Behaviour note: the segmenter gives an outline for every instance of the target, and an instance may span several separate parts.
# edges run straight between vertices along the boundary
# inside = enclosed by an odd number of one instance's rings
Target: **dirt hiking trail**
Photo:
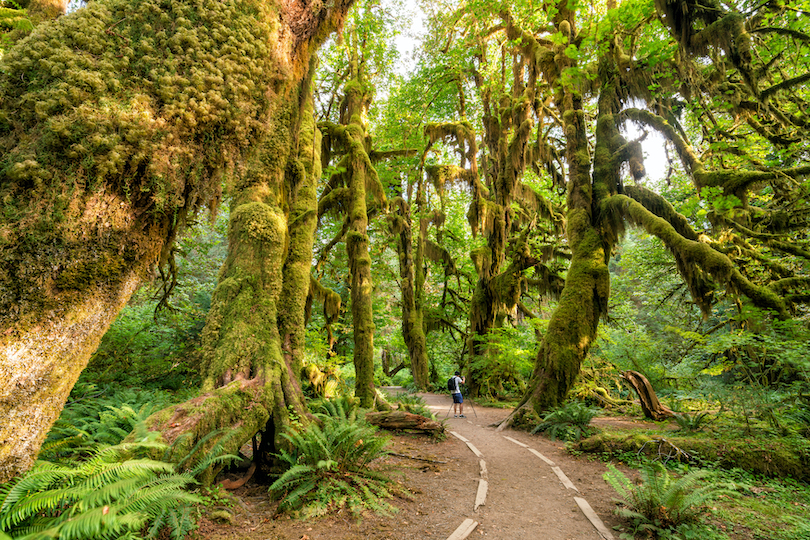
[[[611,537],[612,513],[614,492],[603,480],[604,465],[574,458],[565,452],[563,445],[544,438],[510,430],[498,432],[491,425],[506,417],[508,410],[479,407],[467,402],[464,409],[466,418],[454,418],[448,396],[433,394],[421,394],[439,420],[445,417],[449,431],[466,446],[470,456],[461,455],[458,459],[467,479],[458,495],[466,504],[458,517],[470,518],[479,524],[470,537],[485,536],[501,539],[590,540]],[[481,502],[480,479],[486,482],[486,502],[475,511],[476,495]],[[585,514],[579,504],[595,511],[596,527]],[[604,528],[601,534],[597,526]]]
[[[542,437],[507,429],[497,433],[492,425],[506,417],[510,410],[480,407],[465,400],[464,418],[453,418],[450,395],[420,394],[440,421],[444,420],[449,433],[445,440],[437,441],[420,434],[400,433],[393,436],[390,447],[393,454],[386,458],[383,468],[408,494],[391,501],[399,511],[388,516],[369,515],[358,519],[345,512],[310,521],[303,521],[275,514],[276,503],[270,500],[266,486],[248,485],[234,492],[238,503],[230,510],[235,513],[232,523],[222,524],[204,520],[198,532],[200,538],[215,540],[401,540],[484,538],[503,540],[596,540],[617,538],[611,528],[619,523],[613,513],[615,493],[601,478],[606,469],[603,462],[570,456],[562,444]],[[593,512],[593,523],[585,514],[590,508]]]

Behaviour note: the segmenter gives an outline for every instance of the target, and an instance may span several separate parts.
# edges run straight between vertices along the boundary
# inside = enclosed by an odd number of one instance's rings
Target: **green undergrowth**
[[[705,465],[726,469],[739,468],[753,473],[771,477],[789,477],[804,481],[810,481],[810,445],[806,439],[798,437],[776,437],[764,435],[738,436],[722,436],[715,432],[701,432],[682,435],[671,431],[646,431],[610,430],[604,431],[575,443],[572,447],[575,451],[601,455],[609,458],[618,457],[631,460],[640,457]]]
[[[389,514],[397,510],[386,500],[393,496],[395,490],[389,478],[382,473],[369,467],[373,461],[386,455],[387,437],[378,435],[376,429],[358,418],[352,419],[352,412],[346,413],[346,407],[342,407],[340,412],[330,411],[321,416],[322,426],[312,422],[304,431],[288,430],[283,435],[290,445],[290,451],[282,450],[277,457],[288,469],[269,487],[273,496],[280,500],[279,509],[304,519],[345,510],[357,517],[368,513]]]
[[[645,471],[653,463],[665,463],[674,482],[699,470],[708,472],[695,484],[694,489],[711,489],[720,485],[735,485],[736,497],[722,494],[707,504],[698,520],[662,528],[660,519],[644,520],[629,518],[626,528],[619,535],[623,538],[649,538],[719,540],[743,539],[748,540],[810,540],[810,483],[810,445],[805,437],[794,434],[783,436],[762,431],[747,434],[722,422],[701,425],[699,430],[675,429],[675,421],[658,423],[657,429],[629,429],[608,428],[569,446],[573,453],[594,455],[606,461],[620,461]],[[646,524],[652,528],[642,528]]]
[[[618,533],[618,538],[629,539],[654,538],[671,540],[810,540],[810,521],[807,510],[810,505],[810,484],[787,478],[768,478],[738,469],[720,470],[712,467],[696,468],[670,461],[666,469],[659,463],[643,459],[637,464],[641,470],[642,483],[626,481],[626,477],[609,464],[605,479],[618,492],[616,513],[626,519],[625,525]]]
[[[0,539],[27,540],[54,538],[65,540],[89,540],[159,538],[183,539],[196,527],[198,512],[197,505],[209,503],[201,494],[197,479],[213,465],[234,460],[236,456],[223,454],[223,444],[215,444],[211,450],[201,455],[202,443],[194,447],[191,452],[179,455],[175,447],[159,442],[159,433],[146,431],[139,414],[125,404],[109,414],[120,424],[135,422],[132,441],[109,444],[124,435],[125,428],[108,429],[116,423],[104,417],[96,423],[107,427],[106,431],[97,430],[96,434],[104,433],[99,441],[88,440],[86,431],[78,428],[76,436],[56,440],[42,452],[49,460],[39,459],[30,471],[0,486]]]
[[[403,410],[410,413],[419,415],[432,420],[436,420],[436,416],[431,412],[429,407],[422,397],[414,393],[407,392],[394,395],[386,394],[388,401],[399,410]]]
[[[619,505],[614,512],[632,524],[632,533],[623,532],[619,537],[630,540],[643,536],[654,536],[660,538],[681,538],[687,535],[687,527],[690,533],[704,532],[705,526],[700,522],[709,504],[722,497],[736,497],[738,485],[733,483],[716,481],[712,472],[706,469],[687,470],[684,475],[673,475],[659,462],[646,462],[641,469],[642,484],[636,484],[610,463],[603,479],[617,492]],[[701,538],[707,537],[701,533]]]
[[[493,400],[483,397],[481,398],[475,398],[475,404],[483,407],[503,409],[512,409],[516,407],[519,403],[519,399],[507,400]]]
[[[145,427],[145,421],[151,413],[172,403],[184,400],[185,393],[175,394],[159,390],[98,385],[81,381],[75,385],[61,414],[49,433],[41,452],[40,458],[48,460],[74,458],[82,455],[89,449],[95,449],[102,445],[116,445],[125,439],[134,429]]]
[[[720,498],[711,507],[715,528],[727,532],[729,538],[743,537],[758,540],[810,540],[810,485],[788,478],[767,478],[737,469],[729,471],[723,471],[719,474],[718,479],[739,483],[742,487],[739,491],[741,496],[734,499]]]
[[[533,435],[541,431],[553,440],[577,441],[593,432],[594,428],[588,426],[599,411],[580,402],[571,401],[560,407],[547,413],[539,424],[532,431]]]

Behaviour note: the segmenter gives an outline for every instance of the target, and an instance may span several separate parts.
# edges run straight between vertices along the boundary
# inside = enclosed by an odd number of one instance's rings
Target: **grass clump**
[[[368,469],[371,462],[385,455],[388,438],[378,435],[374,427],[329,416],[323,418],[323,425],[310,424],[304,432],[288,431],[282,435],[290,443],[291,451],[282,451],[277,455],[289,468],[270,487],[271,492],[281,500],[279,510],[296,512],[303,518],[314,517],[345,508],[358,517],[368,511],[384,514],[397,510],[384,500],[393,496],[388,486],[391,481],[382,474]]]

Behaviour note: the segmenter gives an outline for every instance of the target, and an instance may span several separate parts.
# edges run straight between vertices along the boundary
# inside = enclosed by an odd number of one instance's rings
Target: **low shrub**
[[[568,402],[561,407],[546,414],[542,421],[531,433],[543,432],[553,440],[558,439],[568,441],[576,441],[589,434],[589,430],[588,426],[597,413],[597,409],[591,408],[579,402]]]

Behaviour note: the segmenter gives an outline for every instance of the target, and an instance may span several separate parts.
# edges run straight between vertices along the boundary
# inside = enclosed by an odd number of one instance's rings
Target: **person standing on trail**
[[[465,378],[460,376],[460,372],[456,371],[454,376],[451,380],[454,386],[451,391],[453,401],[454,417],[458,417],[465,418],[463,411],[463,397],[460,388],[460,384],[465,384]]]

